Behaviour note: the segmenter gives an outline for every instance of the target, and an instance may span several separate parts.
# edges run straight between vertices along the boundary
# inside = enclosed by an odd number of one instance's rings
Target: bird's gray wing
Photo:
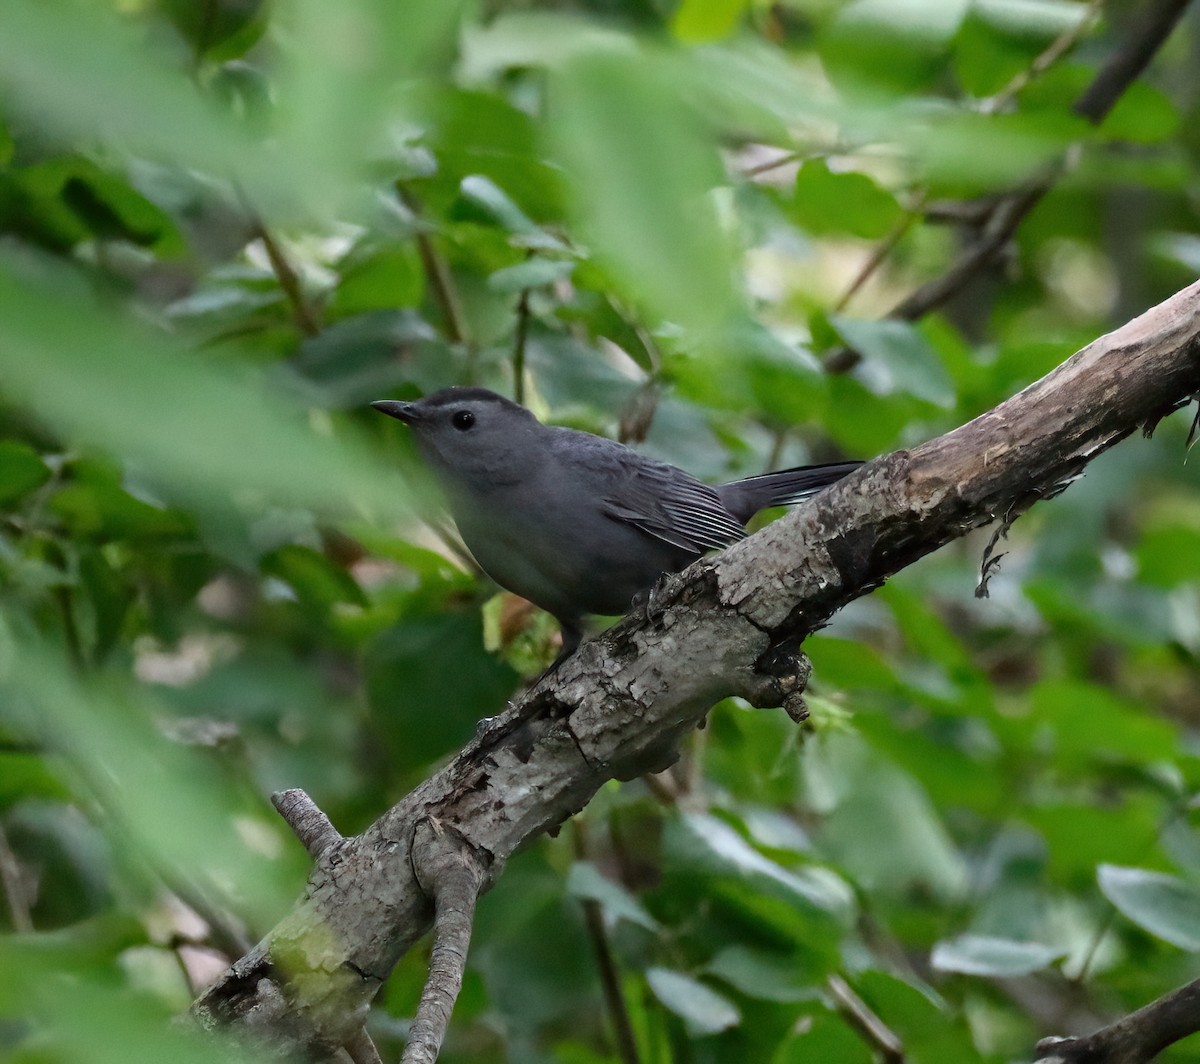
[[[715,490],[674,467],[634,456],[634,460],[622,463],[624,475],[620,478],[619,489],[607,492],[601,507],[608,516],[632,525],[674,546],[698,554],[710,549],[721,549],[745,537],[745,529],[725,508]]]

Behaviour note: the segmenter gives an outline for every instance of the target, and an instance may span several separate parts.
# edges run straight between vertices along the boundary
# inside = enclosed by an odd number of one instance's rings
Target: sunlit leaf
[[[1035,942],[1022,942],[989,936],[967,934],[939,942],[931,952],[930,963],[935,969],[972,975],[1002,978],[1024,975],[1043,969],[1063,955],[1062,950]]]
[[[1097,879],[1101,890],[1125,917],[1152,934],[1183,949],[1193,952],[1200,951],[1200,887],[1173,876],[1140,868],[1101,864],[1097,871]]]
[[[652,931],[659,930],[659,925],[628,891],[619,884],[602,876],[594,864],[587,862],[574,862],[567,877],[567,891],[575,897],[599,902],[611,917],[627,920]]]
[[[696,1035],[714,1034],[734,1026],[740,1022],[741,1016],[736,1005],[701,982],[681,972],[654,966],[646,971],[646,980],[654,994],[663,1005],[682,1019],[690,1032]]]

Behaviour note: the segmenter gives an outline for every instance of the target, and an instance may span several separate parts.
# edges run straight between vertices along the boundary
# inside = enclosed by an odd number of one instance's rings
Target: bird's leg
[[[577,618],[565,619],[561,617],[557,617],[560,624],[562,644],[560,651],[547,670],[547,674],[554,671],[577,650],[583,638],[584,632],[582,622]]]

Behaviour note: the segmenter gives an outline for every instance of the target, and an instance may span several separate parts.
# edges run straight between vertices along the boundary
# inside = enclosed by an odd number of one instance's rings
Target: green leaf
[[[329,319],[334,320],[374,311],[393,311],[399,307],[418,307],[425,290],[425,280],[415,244],[376,243],[369,241],[357,246],[338,263],[341,280],[334,293],[328,309]]]
[[[303,342],[292,361],[291,367],[327,404],[345,407],[360,407],[407,384],[434,382],[437,375],[428,364],[442,351],[432,327],[413,310],[379,310],[343,319]]]
[[[714,872],[733,873],[761,891],[766,886],[811,910],[822,912],[844,924],[851,919],[854,911],[853,896],[846,883],[833,873],[816,865],[788,869],[765,857],[725,822],[709,814],[687,813],[678,821],[685,831],[690,852]]]
[[[811,793],[829,810],[818,837],[818,847],[846,868],[863,888],[896,897],[916,888],[948,901],[960,896],[966,881],[965,865],[940,817],[916,780],[866,746],[857,736],[832,732],[804,745],[805,767]]]
[[[290,585],[304,603],[323,612],[341,602],[365,607],[368,603],[366,596],[353,576],[322,553],[311,548],[299,545],[285,545],[264,556],[261,565],[263,572],[277,577]]]
[[[263,12],[264,0],[211,0],[199,6],[190,0],[157,0],[158,4],[166,13],[178,30],[188,40],[197,56],[203,55],[213,60],[228,60],[242,56],[262,35],[268,23]]]
[[[728,984],[741,993],[759,1000],[777,1002],[796,1002],[820,999],[822,993],[821,984],[825,974],[820,972],[806,972],[795,956],[735,944],[722,950],[706,966],[705,973]]]
[[[1096,762],[1146,764],[1173,759],[1181,754],[1177,730],[1172,724],[1119,697],[1103,686],[1080,681],[1054,680],[1040,682],[1030,692],[1031,705],[1036,718],[1054,727],[1054,754],[1059,763],[1076,767]]]
[[[96,663],[103,662],[120,640],[122,627],[136,596],[135,590],[127,581],[124,574],[114,567],[101,549],[86,549],[80,552],[78,566],[80,586],[85,593],[92,612],[94,633],[92,657]]]
[[[1087,16],[1086,8],[1069,0],[973,0],[972,15],[979,18],[1011,35],[1046,40],[1051,39],[1079,26]]]
[[[826,409],[828,401],[828,379],[808,350],[785,343],[760,324],[749,320],[736,323],[717,343],[673,354],[666,359],[664,368],[680,396],[708,407],[755,414],[781,426],[797,426],[819,419]]]
[[[1064,950],[1042,944],[981,935],[965,934],[934,945],[930,960],[932,967],[938,970],[972,975],[1002,978],[1024,975],[1043,969],[1064,955]]]
[[[299,407],[233,360],[219,363],[95,306],[66,274],[45,264],[36,283],[0,263],[0,368],[8,400],[37,410],[39,418],[72,442],[104,448],[138,462],[159,491],[171,491],[171,496],[228,507],[230,497],[243,492],[281,502],[304,500],[316,506],[344,510],[351,496],[368,501],[376,512],[406,508],[392,477],[347,430],[321,437],[305,420]]]
[[[1038,830],[1045,841],[1048,871],[1052,881],[1078,890],[1094,880],[1096,865],[1105,862],[1133,862],[1146,857],[1147,841],[1154,838],[1161,827],[1161,800],[1156,796],[1134,792],[1125,794],[1119,802],[1101,807],[1094,804],[1064,802],[1026,807],[1020,818]]]
[[[840,1064],[873,1064],[878,1058],[863,1039],[839,1016],[827,1011],[822,1011],[798,1024],[796,1030],[789,1034],[770,1064],[811,1064],[818,1061],[836,1062]]]
[[[749,5],[749,0],[682,0],[672,17],[671,26],[676,37],[687,43],[701,43],[719,40],[731,34],[736,27],[742,15]]]
[[[417,116],[425,122],[428,131],[424,138],[437,161],[440,179],[489,215],[489,224],[499,225],[518,237],[537,238],[563,249],[564,245],[539,228],[536,224],[561,221],[563,206],[562,174],[544,158],[538,146],[539,129],[530,115],[495,92],[464,91],[445,86],[419,100]]]
[[[960,28],[954,43],[955,74],[967,92],[977,97],[988,97],[1006,87],[1014,77],[1025,72],[1039,50],[1037,40],[1017,39],[999,30],[973,7]]]
[[[789,205],[789,215],[812,235],[845,233],[865,239],[877,239],[888,233],[901,218],[902,211],[895,198],[866,174],[855,171],[833,172],[824,159],[806,161],[797,172],[793,198]]]
[[[687,974],[660,967],[653,967],[646,970],[646,980],[655,996],[664,1006],[683,1020],[690,1034],[700,1036],[715,1034],[735,1026],[741,1022],[741,1013],[734,1003]]]
[[[1159,587],[1170,588],[1186,582],[1200,581],[1200,531],[1188,524],[1171,524],[1151,528],[1143,536],[1135,552],[1140,579]]]
[[[480,719],[501,712],[517,685],[517,674],[484,651],[482,623],[477,611],[406,617],[380,635],[367,650],[364,664],[367,696],[377,728],[388,740],[391,755],[399,766],[411,768],[424,765],[465,742]]]
[[[975,0],[955,39],[954,46],[955,73],[965,89],[977,97],[989,96],[1006,87],[1013,78],[1026,72],[1039,53],[1056,37],[1078,27],[1087,16],[1085,6],[1065,0]]]
[[[955,399],[954,388],[949,376],[934,350],[916,327],[909,323],[893,319],[865,320],[837,316],[830,320],[846,344],[860,353],[864,358],[854,372],[856,378],[878,395],[908,394],[945,408],[953,407]]]
[[[1129,141],[1136,144],[1154,144],[1171,137],[1179,127],[1181,118],[1177,108],[1166,93],[1142,80],[1133,82],[1120,96],[1112,110],[1101,124],[1101,132],[1105,137]]]
[[[652,931],[660,930],[660,925],[623,886],[603,876],[592,862],[577,861],[572,864],[567,877],[566,889],[571,896],[582,899],[589,899],[600,903],[610,916],[625,920]]]
[[[1150,933],[1184,950],[1200,953],[1200,887],[1170,875],[1139,868],[1104,864],[1097,869],[1097,880],[1104,895],[1127,918]]]
[[[488,277],[488,285],[491,290],[505,294],[515,294],[524,290],[541,287],[565,280],[571,276],[576,264],[569,260],[555,260],[543,258],[532,258],[524,262],[497,270]]]
[[[0,504],[12,503],[49,480],[51,471],[38,453],[26,444],[9,440],[0,441]]]
[[[95,468],[82,467],[76,470],[74,481],[58,489],[50,500],[49,509],[61,520],[72,535],[82,538],[144,540],[180,537],[193,529],[192,521],[180,511],[149,503],[125,491],[117,482]]]
[[[966,0],[937,0],[928,3],[917,0],[895,3],[884,0],[854,0],[839,7],[819,37],[819,53],[834,82],[849,92],[879,91],[906,92],[924,88],[937,77],[942,50],[955,33],[969,6]]]

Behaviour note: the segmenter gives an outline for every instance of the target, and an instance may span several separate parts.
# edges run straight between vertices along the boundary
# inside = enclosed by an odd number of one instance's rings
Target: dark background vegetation
[[[553,626],[478,577],[441,530],[399,427],[363,407],[469,381],[519,396],[546,419],[620,437],[711,480],[838,456],[870,457],[944,432],[1008,397],[1090,340],[1194,279],[1200,259],[1197,30],[1190,15],[1098,128],[1071,112],[1098,67],[1146,17],[1137,5],[1040,0],[793,0],[491,4],[422,0],[4,1],[0,8],[0,935],[0,1052],[15,1061],[217,1060],[213,1047],[168,1024],[201,985],[288,910],[308,863],[265,799],[275,788],[305,787],[344,833],[358,831],[459,746],[553,654]],[[807,727],[732,700],[719,705],[667,777],[605,787],[581,816],[516,859],[481,905],[467,976],[443,1060],[593,1063],[617,1060],[596,956],[609,953],[643,1061],[869,1062],[880,1050],[848,1021],[841,980],[893,1031],[910,1062],[1022,1060],[1042,1034],[1087,1031],[1196,976],[1199,945],[1200,502],[1182,414],[1098,460],[1080,483],[1015,524],[986,600],[974,596],[986,533],[949,546],[853,606],[805,646],[815,665]],[[978,237],[988,199],[1051,169],[1059,176],[986,271],[916,323],[880,319]],[[421,950],[406,957],[379,998],[371,1032],[393,1060],[426,970]],[[1200,1060],[1185,1041],[1167,1059]]]

